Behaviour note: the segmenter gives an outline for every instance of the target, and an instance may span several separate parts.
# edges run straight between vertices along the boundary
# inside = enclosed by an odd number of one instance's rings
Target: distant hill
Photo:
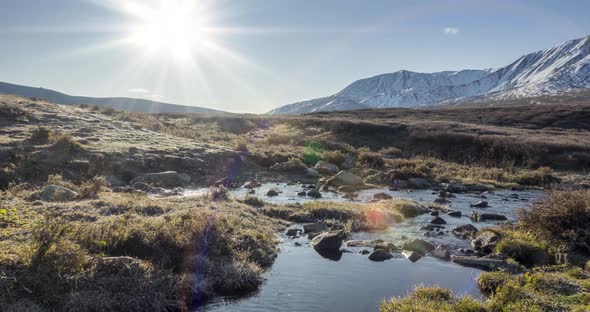
[[[509,65],[494,69],[449,71],[430,73],[419,73],[404,70],[359,80],[351,84],[336,94],[326,97],[291,104],[274,109],[269,114],[299,114],[329,111],[374,108],[386,108],[399,107],[412,108],[426,106],[455,104],[463,102],[528,98],[535,97],[557,95],[564,92],[590,88],[590,36],[569,41],[549,49],[528,54],[519,58]]]
[[[111,97],[101,98],[78,96],[72,96],[52,90],[43,88],[37,88],[0,82],[0,93],[22,96],[41,99],[58,104],[71,105],[84,104],[111,107],[120,110],[132,112],[165,113],[225,113],[223,111],[200,107],[179,105],[166,103],[143,99],[120,97]]]

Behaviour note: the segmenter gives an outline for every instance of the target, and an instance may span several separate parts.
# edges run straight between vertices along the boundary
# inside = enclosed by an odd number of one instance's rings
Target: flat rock
[[[513,263],[509,263],[505,260],[501,259],[497,259],[486,257],[459,256],[453,256],[452,261],[456,263],[467,267],[471,267],[485,270],[490,271],[497,271],[495,270],[506,271],[512,273],[517,273],[521,271],[521,267],[518,265]]]
[[[342,170],[331,179],[332,183],[342,186],[342,185],[353,186],[357,186],[362,184],[363,183],[362,178],[346,170]]]
[[[40,195],[40,199],[44,201],[53,202],[70,201],[76,198],[78,194],[72,190],[69,189],[62,186],[56,185],[47,185],[43,190]]]
[[[393,256],[388,250],[384,249],[376,249],[368,256],[369,260],[374,261],[384,261],[393,258]]]
[[[402,249],[405,250],[410,251],[414,251],[420,253],[424,255],[431,251],[435,249],[435,247],[431,244],[423,240],[419,239],[413,239],[403,243]]]
[[[322,174],[329,175],[335,174],[339,172],[339,168],[335,165],[327,162],[325,161],[318,161],[314,167],[315,170]]]
[[[415,251],[407,250],[403,250],[402,253],[404,256],[412,262],[416,262],[417,261],[423,257],[423,254],[420,253]]]

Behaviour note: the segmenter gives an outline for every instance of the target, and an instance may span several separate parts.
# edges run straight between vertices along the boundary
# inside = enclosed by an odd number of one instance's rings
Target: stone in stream
[[[461,211],[450,211],[446,214],[449,216],[454,217],[461,217],[462,215]]]
[[[363,255],[366,255],[372,253],[368,250],[364,249],[361,251],[359,252]]]
[[[303,225],[303,229],[305,233],[315,233],[322,232],[328,230],[328,226],[322,223],[309,223],[311,224],[307,224]]]
[[[294,228],[292,229],[288,229],[286,232],[286,236],[295,237],[293,236],[298,236],[299,232],[301,232],[301,229]]]
[[[478,233],[479,231],[476,227],[471,224],[463,224],[465,225],[458,226],[452,229],[451,232],[455,235],[459,237],[464,239],[468,237],[472,237]]]
[[[373,195],[373,199],[378,200],[388,200],[394,198],[390,195],[385,193],[377,193]]]
[[[412,251],[414,251],[420,253],[424,255],[431,251],[435,249],[435,247],[431,244],[423,240],[419,239],[415,239],[404,242],[404,243],[402,247],[403,250]]]
[[[438,246],[427,255],[430,255],[432,257],[443,260],[447,261],[450,257],[450,253],[447,248],[440,246]]]
[[[321,198],[322,196],[320,192],[316,189],[313,189],[307,192],[307,196],[314,198]]]
[[[256,188],[261,186],[261,183],[257,181],[247,181],[243,186],[243,188],[251,189]]]
[[[300,191],[299,193],[298,191],[296,195],[302,197],[307,195],[308,194],[304,191]]]
[[[434,216],[435,217],[439,216],[439,211],[435,210],[436,211],[432,211],[428,214],[431,216]]]
[[[339,232],[324,232],[314,237],[309,244],[317,251],[339,251],[342,244],[342,234]]]
[[[380,239],[376,239],[378,240],[350,240],[346,242],[346,246],[351,247],[369,247],[374,248],[376,245],[381,244],[386,242]]]
[[[495,248],[497,244],[501,239],[500,235],[492,231],[484,231],[472,240],[471,244],[474,249],[486,253],[491,253]]]
[[[504,221],[508,220],[506,216],[499,214],[488,213],[484,213],[480,214],[476,212],[471,212],[473,213],[470,213],[469,217],[473,222],[477,222],[494,221]]]
[[[486,201],[480,201],[474,204],[471,204],[470,207],[479,208],[485,208],[489,207],[488,202]]]
[[[393,256],[388,250],[384,249],[376,249],[368,256],[369,260],[374,261],[384,261],[393,258]]]
[[[434,224],[446,224],[447,222],[443,219],[440,217],[437,216],[433,218],[429,221],[429,223]]]
[[[438,198],[434,200],[434,203],[437,204],[442,205],[446,205],[451,203],[451,201],[450,201],[445,198]]]
[[[279,195],[279,193],[276,189],[272,189],[268,191],[266,195],[270,197],[275,197]]]
[[[410,178],[408,181],[411,187],[418,189],[427,189],[431,187],[431,182],[423,178]]]
[[[402,253],[404,256],[412,262],[415,262],[422,258],[424,254],[415,251],[407,250],[403,250]]]
[[[332,178],[328,180],[328,184],[338,185],[340,186],[344,185],[351,186],[357,186],[362,184],[362,178],[350,172],[351,171],[342,170]]]
[[[344,186],[340,186],[337,190],[339,192],[348,193],[352,193],[356,191],[356,189],[354,187],[346,185],[342,185]]]
[[[514,263],[510,263],[503,259],[498,259],[490,257],[455,256],[453,256],[452,261],[463,266],[477,268],[490,271],[506,271],[510,273],[518,273],[522,271],[522,268],[518,265]]]
[[[467,191],[468,189],[460,183],[456,182],[452,182],[450,183],[443,183],[442,185],[444,190],[445,190],[450,193],[462,193]]]

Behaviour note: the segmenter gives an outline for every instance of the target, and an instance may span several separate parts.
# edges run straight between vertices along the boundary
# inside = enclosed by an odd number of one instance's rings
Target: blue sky
[[[163,25],[151,22],[154,17],[139,17],[125,5],[150,8],[159,15],[160,0],[0,0],[0,81],[53,89],[73,95],[142,97],[180,104],[202,106],[231,111],[261,113],[283,104],[332,94],[358,79],[403,69],[423,72],[504,66],[522,55],[590,34],[590,1],[543,1],[404,1],[382,0],[362,1],[340,0],[216,0],[166,0],[171,1],[198,1],[198,10],[190,13],[190,22],[180,37],[169,34],[150,40],[150,46],[129,39],[137,34],[138,25]],[[190,61],[180,59],[176,52],[183,49],[190,54]],[[189,37],[190,48],[177,42]],[[169,49],[175,44],[185,48]]]

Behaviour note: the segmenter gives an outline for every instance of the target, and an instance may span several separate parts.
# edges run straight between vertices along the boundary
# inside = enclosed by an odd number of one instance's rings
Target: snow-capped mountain
[[[590,88],[590,36],[569,41],[555,47],[523,56],[507,66],[495,69],[448,71],[432,73],[419,73],[402,70],[394,73],[385,74],[356,81],[339,92],[331,96],[296,103],[280,107],[268,113],[271,114],[296,114],[326,111],[371,108],[400,107],[413,107],[463,101],[475,97],[514,98],[531,97],[557,93],[580,88]]]

